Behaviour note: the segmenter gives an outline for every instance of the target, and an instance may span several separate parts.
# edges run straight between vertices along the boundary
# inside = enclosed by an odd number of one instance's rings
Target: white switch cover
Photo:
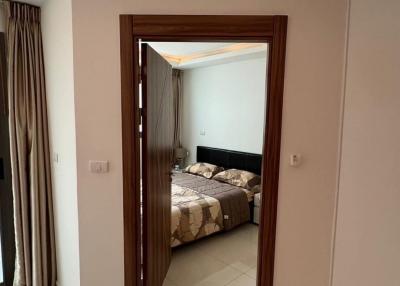
[[[299,166],[301,163],[301,155],[299,154],[291,154],[290,157],[290,166],[295,167]]]
[[[109,170],[109,163],[108,161],[104,161],[90,160],[89,163],[89,171],[93,173],[107,173]]]
[[[53,162],[55,163],[59,163],[59,154],[56,152],[54,152],[53,155]]]
[[[205,136],[206,132],[205,129],[202,129],[200,132],[201,137],[202,136]]]

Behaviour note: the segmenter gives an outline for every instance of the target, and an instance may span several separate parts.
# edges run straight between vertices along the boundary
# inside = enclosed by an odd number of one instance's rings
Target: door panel
[[[145,286],[162,286],[171,260],[170,234],[171,230],[171,175],[173,147],[173,111],[172,88],[172,66],[151,48],[146,44],[142,44],[142,108],[143,123],[142,152],[143,172],[142,176],[143,182],[143,270]]]

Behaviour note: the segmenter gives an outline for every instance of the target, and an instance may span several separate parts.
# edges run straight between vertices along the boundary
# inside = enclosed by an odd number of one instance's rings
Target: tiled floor
[[[251,224],[247,224],[229,232],[217,234],[208,238],[203,239],[191,244],[177,248],[173,252],[172,260],[170,268],[163,286],[230,286],[256,286],[256,280],[257,251],[258,231],[258,226]]]

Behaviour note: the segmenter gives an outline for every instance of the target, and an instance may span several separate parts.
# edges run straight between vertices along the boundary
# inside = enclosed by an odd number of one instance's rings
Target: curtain
[[[8,62],[8,93],[12,183],[14,202],[14,219],[16,246],[16,258],[15,265],[14,286],[56,286],[56,264],[50,168],[50,163],[44,70],[40,17],[40,8],[16,2],[8,2],[7,7],[8,16],[7,28]]]
[[[172,78],[173,97],[174,111],[174,140],[173,145],[174,149],[181,147],[181,133],[182,107],[182,103],[183,81],[183,71],[177,69],[173,69]]]
[[[0,33],[0,48],[1,46],[0,53],[0,116],[6,116],[7,114],[7,91],[6,93],[7,88],[6,83],[7,85],[6,72],[6,52],[4,48],[5,46],[5,38],[4,33]]]

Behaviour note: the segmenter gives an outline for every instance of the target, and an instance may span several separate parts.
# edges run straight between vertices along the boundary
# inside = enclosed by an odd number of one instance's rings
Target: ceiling
[[[188,69],[202,66],[206,66],[235,61],[243,59],[258,57],[266,57],[268,48],[268,44],[258,43],[237,43],[215,42],[147,42],[153,48],[167,60],[176,68],[183,69]]]
[[[150,45],[158,52],[162,54],[166,54],[179,57],[182,56],[187,56],[191,54],[205,52],[224,47],[231,45],[233,43],[213,43],[191,42],[151,42]]]

